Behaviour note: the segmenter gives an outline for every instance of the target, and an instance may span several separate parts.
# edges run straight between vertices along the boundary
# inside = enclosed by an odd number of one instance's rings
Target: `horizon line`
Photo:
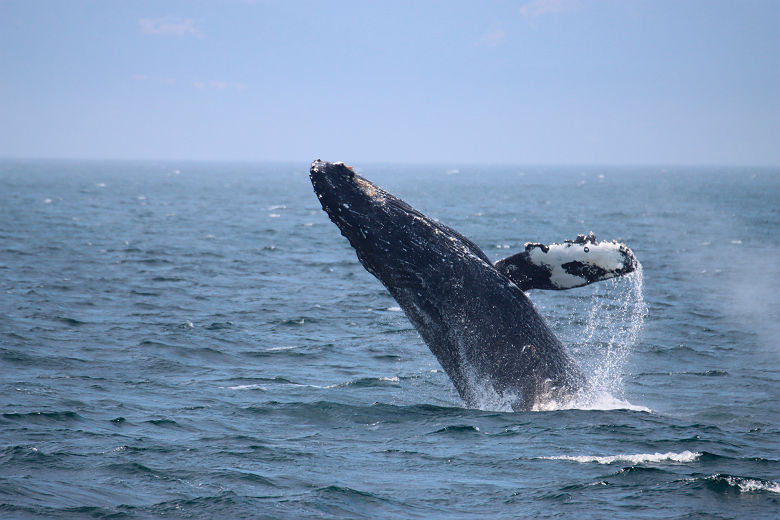
[[[515,161],[500,160],[496,161],[428,159],[422,160],[349,159],[341,158],[331,162],[341,161],[356,164],[414,166],[441,166],[446,165],[455,167],[492,166],[555,167],[612,168],[616,167],[635,168],[756,168],[767,169],[780,168],[780,164],[740,163],[675,162],[648,162],[644,163],[610,162],[589,162]],[[106,157],[8,156],[0,155],[0,161],[8,162],[12,161],[27,162],[122,162],[171,163],[175,162],[186,163],[282,164],[310,163],[320,158],[308,159],[274,159],[214,158],[210,159],[198,158],[140,158]]]

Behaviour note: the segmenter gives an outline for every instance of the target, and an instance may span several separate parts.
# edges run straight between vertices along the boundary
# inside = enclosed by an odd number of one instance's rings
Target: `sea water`
[[[465,409],[444,371],[382,285],[362,268],[350,246],[320,208],[308,179],[308,165],[153,162],[5,161],[0,167],[0,517],[168,518],[608,518],[777,518],[780,505],[780,170],[764,168],[563,168],[518,166],[354,164],[358,172],[475,241],[493,261],[520,251],[525,242],[558,242],[592,230],[600,240],[621,240],[633,249],[643,268],[630,276],[568,291],[530,291],[530,297],[589,378],[594,390],[587,398],[546,410],[514,413],[487,398],[479,409]]]

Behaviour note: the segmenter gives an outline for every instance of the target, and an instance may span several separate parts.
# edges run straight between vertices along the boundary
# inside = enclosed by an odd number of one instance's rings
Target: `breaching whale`
[[[524,292],[530,289],[567,289],[625,274],[636,269],[637,262],[630,248],[616,242],[599,242],[592,234],[558,244],[526,244],[525,250],[493,264],[479,247],[460,233],[426,216],[403,201],[355,173],[351,167],[341,162],[330,163],[317,160],[311,164],[310,179],[323,209],[354,248],[361,264],[383,284],[398,303],[446,372],[467,407],[478,407],[484,389],[489,389],[515,410],[532,410],[554,403],[565,403],[588,386],[585,377]]]

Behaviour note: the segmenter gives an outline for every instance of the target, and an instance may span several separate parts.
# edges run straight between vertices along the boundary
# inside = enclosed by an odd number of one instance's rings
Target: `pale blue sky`
[[[259,160],[310,160],[316,158],[350,161],[631,164],[780,165],[780,1],[656,0],[409,1],[81,1],[0,0],[0,157]]]

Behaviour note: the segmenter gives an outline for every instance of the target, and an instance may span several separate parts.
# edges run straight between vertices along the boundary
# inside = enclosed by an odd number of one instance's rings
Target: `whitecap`
[[[241,385],[225,387],[220,387],[221,389],[240,390],[253,390],[257,389],[258,390],[265,391],[268,389],[262,385],[256,384],[248,384],[246,385]]]
[[[751,492],[758,492],[765,491],[780,494],[780,483],[773,481],[764,481],[755,479],[727,476],[724,479],[727,484],[740,490],[739,491],[744,493]],[[708,477],[713,480],[717,479],[717,476]]]
[[[670,452],[664,453],[621,454],[610,456],[591,456],[587,455],[575,456],[559,456],[541,457],[541,459],[552,460],[562,460],[580,463],[587,463],[610,464],[618,462],[635,464],[650,463],[672,462],[677,463],[686,463],[696,461],[702,454],[686,450],[679,453]]]

